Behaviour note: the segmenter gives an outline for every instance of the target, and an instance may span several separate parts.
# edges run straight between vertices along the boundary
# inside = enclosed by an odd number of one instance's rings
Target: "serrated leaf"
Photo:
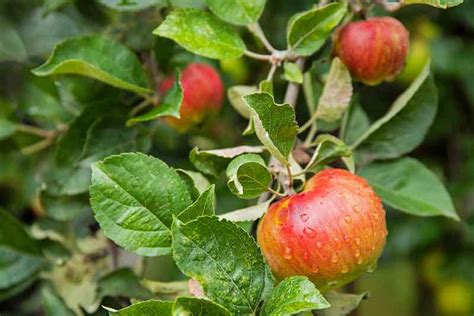
[[[36,241],[31,238],[26,232],[21,223],[14,217],[0,208],[0,289],[5,290],[11,287],[21,286],[20,284],[26,282],[35,275],[44,263],[41,254],[40,249]]]
[[[166,5],[166,0],[98,0],[101,4],[107,7],[118,11],[133,12],[139,11],[150,8],[154,6],[161,5]]]
[[[93,78],[118,88],[127,90],[141,94],[145,94],[151,92],[148,88],[145,73],[136,55],[128,48],[120,43],[98,35],[93,35],[89,36],[72,38],[66,40],[56,46],[48,60],[42,65],[32,70],[33,73],[38,76],[49,76],[59,74],[75,74]]]
[[[349,315],[353,311],[358,308],[361,302],[368,297],[368,292],[360,294],[349,294],[332,291],[324,294],[331,306],[330,308],[317,312],[322,316],[342,316]]]
[[[234,223],[224,220],[220,220],[216,217],[201,217],[186,224],[175,220],[172,228],[173,240],[173,258],[180,269],[184,274],[197,280],[203,287],[208,298],[227,308],[232,314],[248,314],[255,313],[258,305],[268,290],[269,276],[263,257],[255,241],[242,229]]]
[[[190,153],[190,160],[196,168],[200,171],[205,174],[216,176],[225,170],[229,162],[234,158],[242,154],[249,153],[262,153],[264,149],[259,146],[238,146],[238,147],[210,150],[199,150],[198,148],[194,148]]]
[[[196,54],[215,59],[230,59],[240,57],[244,52],[246,48],[244,43],[239,36],[237,32],[224,22],[211,14],[201,10],[188,8],[190,9],[177,9],[171,12],[160,26],[153,31],[154,35],[170,38],[186,49]]]
[[[259,155],[253,154],[245,154],[237,157],[230,162],[227,168],[226,173],[228,180],[227,184],[231,192],[237,196],[244,199],[252,199],[267,191],[272,179],[272,177],[268,170],[264,160]]]
[[[375,190],[382,198],[384,202],[394,208],[407,213],[418,216],[436,216],[441,215],[459,220],[454,207],[452,200],[441,181],[437,178],[435,174],[414,158],[403,158],[386,162],[372,163],[362,168],[359,173],[368,180]]]
[[[125,308],[118,310],[114,310],[109,308],[105,308],[109,311],[109,315],[122,316],[162,316],[171,315],[172,310],[173,306],[173,301],[168,301],[148,300],[146,301],[142,301],[131,305]]]
[[[433,6],[439,8],[445,9],[459,5],[463,3],[465,1],[461,0],[403,0],[402,4],[406,5],[417,4],[424,4]]]
[[[283,104],[279,105],[275,103],[273,97],[269,94],[264,92],[262,93],[255,93],[250,95],[244,96],[244,100],[252,110],[252,116],[257,136],[262,143],[276,159],[286,165],[288,164],[288,157],[295,144],[298,127],[295,118],[295,110],[288,104]]]
[[[209,215],[207,216],[215,215],[215,185],[212,185],[198,197],[195,202],[186,208],[178,215],[178,219],[183,222],[188,222],[202,216]]]
[[[432,75],[430,75],[430,66],[428,62],[423,70],[417,78],[403,94],[398,97],[389,110],[383,117],[373,123],[370,127],[351,147],[357,149],[357,158],[365,162],[377,159],[385,159],[396,158],[411,151],[421,143],[425,136],[435,117],[437,111],[438,101],[437,92]]]
[[[128,153],[109,157],[100,162],[93,164],[92,183],[90,188],[91,204],[96,219],[106,236],[124,248],[144,256],[156,256],[170,253],[171,240],[170,229],[173,216],[177,216],[181,211],[191,204],[191,200],[185,184],[176,172],[159,159],[139,153]]]
[[[345,15],[347,10],[346,6],[340,3],[331,3],[331,4],[318,8],[319,7],[294,15],[289,21],[287,29],[287,40],[289,49],[302,56],[307,56],[317,51],[324,43],[330,35],[332,30],[336,27]]]
[[[127,121],[127,126],[130,126],[134,124],[139,122],[143,122],[151,120],[164,116],[171,116],[176,118],[180,118],[180,107],[182,103],[183,99],[183,88],[181,82],[181,74],[179,70],[176,70],[176,79],[174,82],[172,87],[166,95],[161,103],[157,106],[151,110],[144,114],[132,118]]]
[[[226,22],[238,25],[245,25],[255,23],[259,18],[262,13],[265,6],[266,0],[228,0],[224,1],[218,0],[206,0],[206,3],[211,11],[217,16]]]
[[[285,62],[284,65],[284,77],[287,81],[296,83],[301,84],[303,83],[303,74],[300,68],[297,64],[290,62]]]
[[[256,87],[252,86],[234,86],[228,89],[227,94],[229,100],[231,104],[238,113],[245,118],[248,119],[251,117],[251,111],[248,106],[243,99],[243,96],[254,93],[258,91]]]
[[[310,161],[305,169],[309,171],[316,172],[322,169],[325,165],[330,163],[337,159],[342,158],[348,168],[351,172],[355,172],[355,168],[352,156],[352,152],[348,146],[341,140],[331,135],[327,134],[322,134],[324,135],[319,135],[315,141],[317,145],[316,149]]]
[[[351,101],[353,91],[352,80],[350,73],[344,64],[337,57],[333,59],[327,80],[324,86],[318,105],[316,114],[318,118],[328,122],[334,122],[340,119],[348,107]]]
[[[172,314],[173,316],[192,315],[197,315],[228,316],[233,315],[224,307],[218,304],[213,302],[206,299],[202,299],[194,297],[178,297],[175,301]]]
[[[221,219],[225,219],[234,222],[252,222],[262,217],[266,212],[271,202],[270,200],[266,201],[266,202],[248,207],[219,215],[218,217]]]
[[[295,276],[284,279],[273,291],[270,297],[265,302],[262,308],[262,316],[281,316],[290,315],[305,311],[324,309],[328,308],[331,306],[317,289],[314,284],[307,279],[307,277],[299,276]]]

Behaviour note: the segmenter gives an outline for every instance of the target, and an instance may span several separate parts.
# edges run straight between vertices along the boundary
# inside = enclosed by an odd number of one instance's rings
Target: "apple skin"
[[[405,63],[409,48],[409,33],[402,23],[395,19],[390,17],[378,17],[374,18],[370,18],[364,21],[353,22],[344,26],[336,32],[335,41],[334,54],[339,57],[349,70],[355,79],[369,85],[376,85],[383,81],[392,81],[403,68]]]
[[[281,279],[296,275],[307,276],[323,292],[349,283],[366,271],[370,272],[374,270],[378,259],[385,245],[387,233],[384,210],[380,199],[364,179],[345,170],[339,169],[328,169],[318,173],[308,181],[303,192],[285,198],[271,205],[268,211],[259,223],[257,234],[257,239],[265,258],[276,278]]]
[[[217,71],[210,65],[203,63],[191,63],[182,71],[181,82],[183,89],[183,101],[180,108],[180,119],[170,117],[164,118],[167,122],[178,130],[184,132],[193,126],[202,122],[207,117],[217,113],[222,106],[224,98],[224,87],[221,79]],[[160,84],[158,88],[159,93],[163,95],[171,88],[175,80],[173,75],[164,79]]]

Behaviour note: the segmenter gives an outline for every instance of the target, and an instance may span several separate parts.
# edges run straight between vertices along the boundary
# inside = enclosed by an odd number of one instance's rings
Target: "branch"
[[[287,103],[294,107],[296,106],[296,101],[297,101],[300,88],[300,84],[295,83],[291,82],[293,83],[289,83],[287,89],[284,100],[284,103]],[[296,63],[301,70],[303,70],[305,62],[303,58],[299,58],[296,62]]]
[[[269,61],[272,59],[272,55],[262,54],[257,53],[246,50],[245,52],[244,50],[244,55],[254,59],[260,60]]]
[[[251,24],[247,26],[248,30],[258,38],[269,52],[272,53],[276,51],[276,49],[272,46],[263,32],[259,23],[257,22],[258,23]]]

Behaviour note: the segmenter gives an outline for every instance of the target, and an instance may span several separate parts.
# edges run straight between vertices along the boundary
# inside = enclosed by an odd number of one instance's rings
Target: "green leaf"
[[[122,268],[109,273],[98,280],[98,295],[102,298],[107,296],[112,297],[123,297],[141,299],[143,300],[152,298],[153,294],[141,284],[139,279],[131,269],[127,268]]]
[[[0,118],[0,140],[6,139],[7,138],[16,132],[16,124],[5,119],[1,117]]]
[[[152,32],[156,35],[170,38],[186,49],[196,54],[215,59],[230,59],[240,57],[244,52],[246,48],[244,43],[239,36],[237,32],[228,25],[211,14],[197,9],[176,9],[169,14],[161,25]]]
[[[319,49],[330,35],[332,30],[336,27],[345,15],[347,10],[346,6],[340,3],[332,3],[324,7],[316,8],[296,14],[290,20],[287,29],[287,37],[288,47],[297,54],[303,56],[309,56]]]
[[[27,59],[27,53],[24,45],[19,33],[10,22],[2,17],[0,17],[0,28],[2,31],[2,35],[0,38],[0,62],[7,61],[17,61],[21,62]]]
[[[266,201],[266,202],[248,207],[223,214],[217,216],[221,219],[225,219],[234,222],[252,222],[260,218],[265,214],[269,207],[271,200]]]
[[[188,188],[188,191],[193,201],[197,199],[202,193],[208,189],[211,184],[208,179],[198,172],[188,170],[180,169],[176,169],[181,178],[185,183]]]
[[[349,294],[332,291],[324,294],[331,306],[330,308],[318,312],[318,315],[325,316],[342,316],[349,315],[353,310],[357,309],[362,300],[367,299],[369,293],[367,292],[360,294]]]
[[[269,94],[264,92],[262,93],[255,93],[250,95],[244,96],[244,100],[252,110],[252,116],[257,136],[262,143],[276,159],[286,165],[288,164],[288,157],[295,143],[298,130],[298,126],[295,119],[295,110],[288,104],[283,104],[279,105],[275,103],[273,97]]]
[[[122,44],[101,36],[96,35],[68,39],[56,46],[48,60],[42,65],[32,70],[33,73],[38,76],[49,76],[59,74],[75,74],[93,78],[118,88],[127,90],[141,94],[149,93],[151,91],[147,87],[146,77],[142,67],[136,55],[128,48]]]
[[[343,63],[337,57],[333,59],[327,80],[324,86],[318,105],[316,113],[317,118],[329,122],[334,122],[340,119],[348,107],[351,101],[353,91],[352,80],[350,73]]]
[[[71,310],[67,306],[61,298],[54,291],[51,286],[44,286],[41,290],[41,295],[42,303],[44,310],[46,316],[75,316],[76,314]]]
[[[222,306],[206,299],[201,299],[193,297],[178,297],[175,301],[172,314],[173,316],[192,315],[197,315],[228,316],[233,315],[226,309]]]
[[[258,91],[256,87],[252,86],[234,86],[228,89],[227,94],[229,100],[231,104],[238,113],[243,117],[247,119],[251,118],[251,111],[249,107],[243,99],[243,96],[248,95],[254,93]]]
[[[402,5],[421,4],[425,4],[433,6],[439,8],[445,9],[459,5],[463,3],[465,1],[461,0],[404,0]]]
[[[271,295],[262,307],[262,316],[282,316],[299,313],[300,312],[319,309],[325,309],[331,306],[316,288],[314,284],[305,277],[301,276],[294,276],[283,280],[273,291]]]
[[[253,154],[245,154],[239,156],[231,161],[228,166],[226,173],[228,180],[227,184],[231,192],[240,198],[247,199],[252,199],[257,197],[264,192],[268,191],[268,188],[272,180],[272,177],[267,168],[265,161],[259,155]]]
[[[386,162],[371,163],[360,170],[360,175],[366,178],[376,191],[382,198],[385,203],[396,209],[413,215],[422,216],[434,216],[441,215],[459,220],[452,202],[451,198],[442,183],[435,174],[418,161],[412,158],[403,158]]]
[[[166,116],[171,116],[176,118],[180,118],[180,107],[182,103],[183,99],[183,88],[181,82],[181,74],[178,69],[176,72],[176,79],[172,87],[166,95],[161,104],[144,114],[130,119],[127,121],[126,125],[130,126],[136,123],[146,121],[153,120],[159,117]]]
[[[287,81],[296,83],[301,84],[303,83],[303,74],[300,68],[297,64],[290,62],[285,62],[284,65],[284,77]]]
[[[259,92],[265,92],[271,95],[273,95],[273,81],[271,80],[262,80],[259,84]]]
[[[237,147],[230,148],[211,150],[199,150],[198,148],[194,148],[190,153],[190,160],[196,168],[200,171],[205,174],[216,176],[225,170],[229,162],[234,158],[242,154],[247,153],[263,153],[263,148],[259,146],[239,146]]]
[[[118,11],[133,12],[139,11],[150,8],[154,6],[161,5],[166,5],[166,0],[99,0],[100,3],[107,7]]]
[[[140,153],[128,153],[110,157],[92,165],[92,184],[90,188],[91,204],[96,219],[106,236],[124,248],[144,256],[156,256],[170,253],[171,238],[170,229],[173,215],[177,215],[184,209],[192,203],[185,184],[176,172],[160,160]]]
[[[376,159],[385,159],[396,158],[411,151],[419,145],[424,138],[436,115],[438,103],[437,92],[432,75],[430,75],[430,68],[428,63],[418,77],[404,93],[398,97],[389,110],[384,116],[372,124],[368,130],[350,147],[357,148],[357,158],[363,161],[370,161]]]
[[[317,145],[316,149],[310,161],[307,165],[306,170],[316,172],[322,169],[326,165],[340,158],[342,158],[344,162],[350,171],[354,172],[355,168],[352,156],[352,152],[348,146],[344,142],[337,138],[331,135],[327,134],[322,134],[324,135],[319,135],[315,141]]]
[[[186,208],[178,215],[178,219],[184,222],[188,222],[197,218],[200,216],[211,215],[215,215],[215,185],[212,185],[198,197],[195,202]]]
[[[213,13],[226,22],[238,25],[245,25],[257,22],[259,18],[262,13],[265,6],[266,0],[228,0],[224,1],[218,0],[205,0],[209,8]]]
[[[5,211],[0,208],[0,289],[3,290],[13,286],[17,286],[22,283],[26,282],[36,274],[43,264],[43,260],[41,254],[38,244],[27,234],[22,225],[17,219]]]
[[[201,217],[186,224],[176,220],[172,225],[173,245],[173,257],[180,270],[186,275],[195,279],[202,285],[207,297],[225,307],[234,314],[250,314],[255,312],[259,303],[267,293],[269,286],[269,272],[265,265],[263,257],[255,241],[241,228],[235,224],[225,220],[220,220],[216,217]]]
[[[350,107],[344,118],[344,121],[341,128],[340,137],[346,144],[351,145],[360,138],[369,127],[370,123],[368,116],[358,103],[358,101],[354,101]]]
[[[108,308],[110,315],[121,316],[164,316],[171,315],[172,310],[173,306],[173,301],[168,301],[148,300],[146,301],[139,302],[122,309],[116,311]]]
[[[72,220],[84,214],[90,214],[90,208],[88,203],[83,199],[76,196],[70,196],[66,195],[56,196],[51,195],[46,191],[41,192],[40,199],[42,206],[49,217],[59,221],[65,221]]]

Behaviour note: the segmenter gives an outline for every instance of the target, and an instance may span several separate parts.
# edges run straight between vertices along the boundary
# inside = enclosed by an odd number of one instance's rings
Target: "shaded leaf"
[[[188,170],[180,169],[176,169],[181,178],[185,183],[188,188],[188,191],[193,201],[197,199],[204,191],[208,189],[211,184],[208,179],[198,172]]]
[[[152,32],[156,35],[170,38],[186,49],[196,54],[215,59],[230,59],[240,57],[244,52],[246,48],[244,43],[239,36],[237,32],[228,25],[211,14],[197,9],[176,9],[169,14],[161,25]]]
[[[193,297],[178,297],[175,301],[172,314],[173,316],[190,315],[197,315],[228,316],[233,315],[226,309],[222,306],[206,299],[202,299]]]
[[[253,154],[245,154],[237,157],[230,162],[227,168],[226,173],[228,180],[227,184],[231,192],[241,198],[246,199],[250,199],[258,197],[262,193],[267,191],[272,179],[265,162],[259,155]]]
[[[358,102],[359,101],[354,101],[347,112],[345,116],[344,121],[341,128],[340,137],[346,144],[351,145],[360,137],[364,134],[365,131],[369,128],[370,124],[369,118],[365,112],[361,107]]]
[[[462,4],[465,1],[461,0],[404,0],[403,3],[404,5],[417,4],[425,4],[444,9]]]
[[[359,173],[368,180],[375,190],[382,198],[384,202],[394,208],[413,215],[422,216],[432,216],[441,215],[460,220],[456,212],[451,198],[441,181],[437,178],[435,174],[418,161],[412,158],[403,158],[386,162],[372,163],[362,168]]]
[[[187,222],[195,219],[200,216],[211,215],[215,215],[215,185],[212,185],[198,197],[195,202],[186,208],[177,216],[180,221]]]
[[[134,12],[139,11],[150,8],[154,6],[161,5],[165,5],[167,4],[165,0],[99,0],[100,3],[109,8],[119,11]]]
[[[0,140],[6,139],[7,138],[16,132],[16,124],[5,119],[1,117],[0,118]]]
[[[368,292],[360,294],[349,294],[332,291],[324,294],[331,306],[330,308],[323,310],[317,313],[323,316],[344,316],[350,314],[353,310],[357,309],[362,300],[366,299],[368,296]]]
[[[124,297],[140,299],[149,299],[153,297],[153,293],[141,285],[140,281],[133,271],[128,268],[122,268],[109,273],[98,280],[98,294],[100,297],[104,297],[108,296],[113,297]]]
[[[322,134],[324,135],[319,135],[315,141],[317,145],[316,149],[310,161],[305,169],[309,171],[316,172],[320,170],[326,165],[340,158],[342,158],[348,168],[351,172],[355,172],[355,168],[352,156],[352,152],[348,146],[344,142],[337,138],[331,135],[327,134]]]
[[[225,219],[234,222],[251,222],[256,220],[262,217],[266,212],[271,202],[270,200],[266,201],[266,202],[248,207],[219,215],[218,217],[221,219]]]
[[[303,83],[303,74],[300,68],[297,64],[290,62],[285,62],[284,65],[284,77],[287,81],[296,83],[300,84]]]
[[[258,91],[256,87],[252,86],[233,86],[227,90],[227,95],[229,100],[231,104],[238,113],[245,118],[248,119],[251,117],[251,111],[249,107],[243,99],[243,96],[254,93]]]

